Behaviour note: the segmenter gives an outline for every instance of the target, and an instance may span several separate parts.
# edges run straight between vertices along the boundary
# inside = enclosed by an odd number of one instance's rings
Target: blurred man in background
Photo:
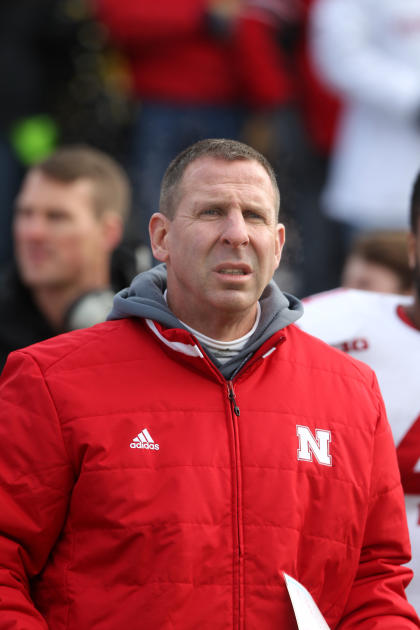
[[[384,231],[363,232],[355,238],[344,264],[341,279],[341,287],[399,294],[413,294],[413,275],[408,256],[408,239],[409,235],[407,231],[400,231],[386,230]]]
[[[114,160],[102,152],[88,147],[75,146],[60,149],[28,171],[16,200],[13,230],[16,264],[2,273],[0,280],[0,361],[2,366],[10,351],[47,338],[67,329],[83,327],[104,319],[112,302],[112,283],[116,290],[128,281],[132,271],[129,266],[121,272],[122,278],[111,278],[111,256],[121,241],[130,203],[130,189],[125,173]]]
[[[299,324],[303,329],[370,365],[376,372],[383,395],[397,450],[402,481],[406,499],[406,507],[412,547],[414,577],[407,591],[408,598],[419,613],[420,609],[420,411],[418,359],[420,352],[420,173],[413,187],[410,214],[409,261],[413,272],[415,291],[414,297],[377,293],[366,291],[340,289],[315,295],[305,301],[305,312]]]

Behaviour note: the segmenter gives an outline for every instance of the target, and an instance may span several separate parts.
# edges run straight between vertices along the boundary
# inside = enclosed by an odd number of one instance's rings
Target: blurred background
[[[128,173],[133,189],[133,202],[123,244],[135,257],[137,271],[154,264],[148,246],[147,222],[151,214],[158,209],[160,180],[169,161],[186,146],[204,137],[228,137],[243,140],[263,152],[276,168],[282,196],[282,219],[288,229],[285,255],[275,279],[283,289],[300,297],[337,286],[342,282],[344,265],[358,237],[376,230],[389,234],[391,247],[395,247],[394,231],[403,242],[407,224],[409,192],[420,162],[420,3],[414,0],[153,0],[1,0],[0,11],[0,263],[5,266],[14,258],[11,231],[14,201],[26,171],[60,146],[82,142],[112,155]]]

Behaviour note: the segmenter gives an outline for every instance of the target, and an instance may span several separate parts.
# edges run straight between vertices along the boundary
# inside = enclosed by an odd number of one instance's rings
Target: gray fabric
[[[117,293],[114,299],[113,307],[107,319],[112,320],[130,317],[148,318],[158,322],[169,328],[179,328],[186,329],[170,310],[163,296],[166,286],[166,266],[162,264],[136,276],[129,287]],[[257,329],[239,354],[223,365],[216,359],[208,349],[204,347],[206,353],[226,379],[230,379],[265,341],[276,332],[299,319],[303,313],[303,306],[297,298],[280,290],[274,281],[270,281],[260,298],[261,316]]]

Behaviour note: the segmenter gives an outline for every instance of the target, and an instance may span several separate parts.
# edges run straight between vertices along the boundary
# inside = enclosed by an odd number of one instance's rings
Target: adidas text
[[[159,444],[155,443],[148,430],[145,427],[137,436],[133,438],[132,442],[130,444],[130,448],[144,449],[148,450],[152,450],[159,451]]]
[[[131,442],[130,444],[130,448],[146,449],[153,450],[159,450],[159,444],[152,444],[135,442]]]

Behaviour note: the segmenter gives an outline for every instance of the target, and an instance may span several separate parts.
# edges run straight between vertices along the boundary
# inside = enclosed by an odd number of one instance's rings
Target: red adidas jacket
[[[231,383],[224,380],[186,331],[168,329],[140,320],[125,319],[64,335],[11,354],[1,379],[0,438],[2,453],[0,468],[0,629],[29,630],[108,630],[141,628],[147,630],[292,630],[296,627],[281,572],[285,571],[308,587],[333,630],[414,629],[420,626],[402,591],[411,573],[399,564],[408,560],[409,548],[402,495],[393,443],[374,375],[369,369],[292,326],[271,336]]]

